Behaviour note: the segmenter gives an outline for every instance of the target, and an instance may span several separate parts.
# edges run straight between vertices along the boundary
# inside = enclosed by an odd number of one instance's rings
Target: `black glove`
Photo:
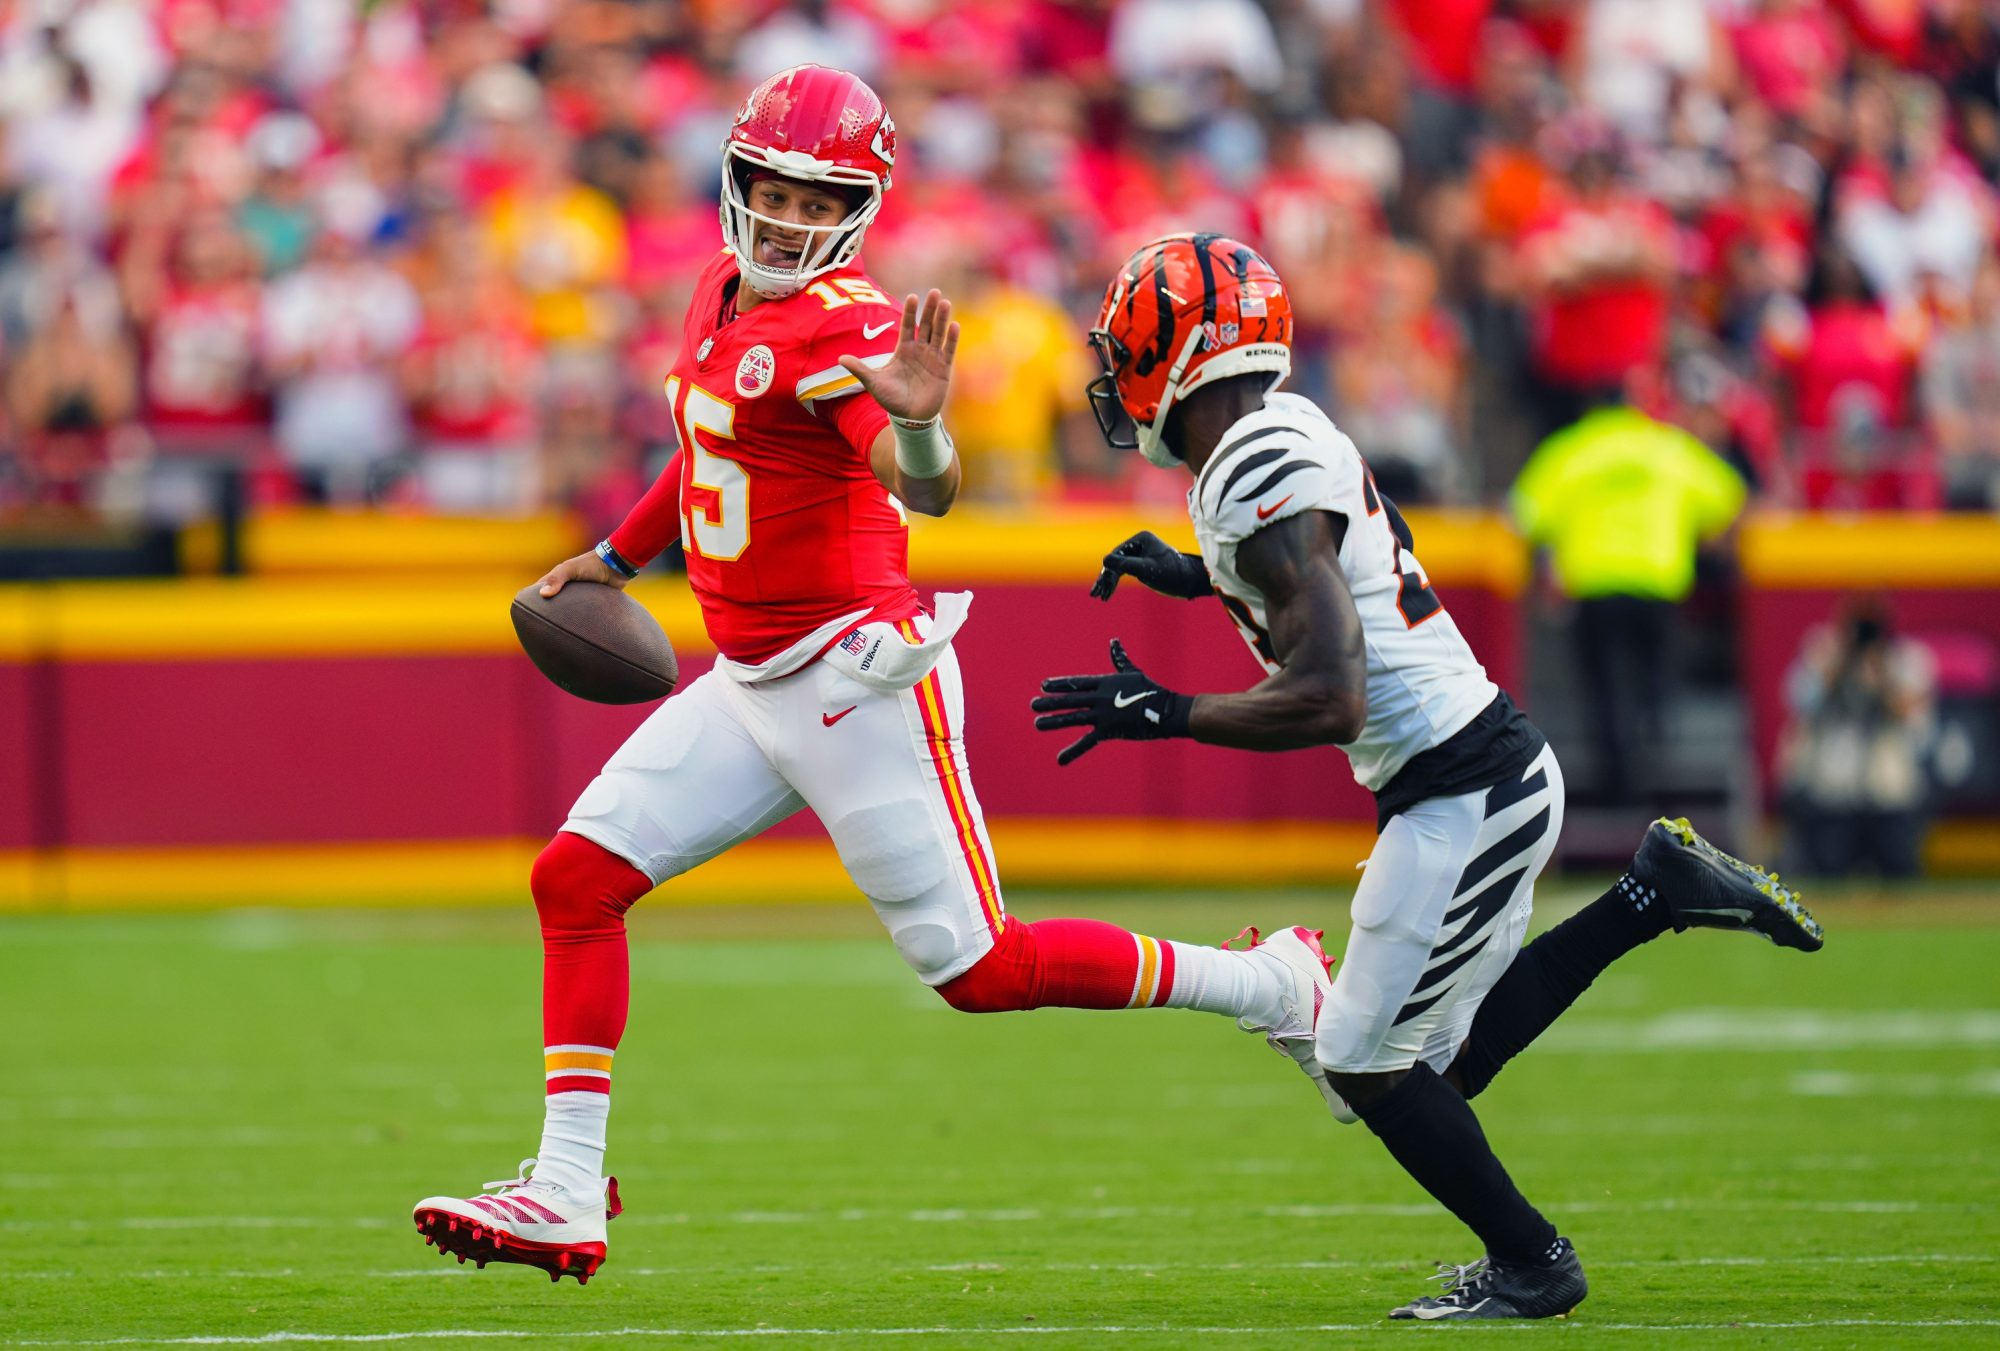
[[[1087,726],[1089,732],[1057,753],[1058,765],[1068,765],[1104,739],[1148,740],[1190,735],[1189,720],[1193,698],[1163,688],[1136,668],[1117,639],[1109,643],[1114,674],[1046,678],[1042,683],[1043,695],[1031,701],[1037,730],[1048,731]]]
[[[1091,596],[1107,601],[1111,599],[1121,575],[1129,575],[1147,587],[1163,594],[1189,600],[1204,598],[1212,594],[1209,575],[1201,556],[1181,553],[1150,531],[1143,531],[1126,540],[1104,558],[1102,571],[1091,589]]]

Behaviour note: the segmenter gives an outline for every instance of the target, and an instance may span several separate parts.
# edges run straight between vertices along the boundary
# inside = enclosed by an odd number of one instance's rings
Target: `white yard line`
[[[759,1327],[717,1329],[649,1327],[572,1331],[490,1329],[432,1329],[395,1332],[342,1334],[281,1331],[258,1335],[213,1334],[163,1338],[25,1339],[0,1342],[0,1346],[43,1347],[172,1346],[314,1344],[374,1344],[424,1340],[663,1339],[789,1338],[992,1337],[1062,1335],[1138,1336],[1244,1336],[1376,1331],[1388,1327],[1386,1319],[1367,1322],[1274,1326],[1098,1325],[975,1327],[926,1326],[877,1328]],[[1885,1329],[2000,1328],[2000,1319],[1843,1319],[1709,1323],[1601,1323],[1586,1319],[1574,1322],[1576,1329],[1645,1333],[1880,1328]],[[1487,1330],[1530,1331],[1533,1323],[1497,1323]]]
[[[1220,1262],[1022,1263],[975,1261],[897,1267],[869,1264],[871,1270],[943,1273],[1062,1272],[1185,1272],[1392,1270],[1419,1268],[1424,1264],[1409,1260],[1329,1260],[1283,1262]],[[2000,1262],[2000,1254],[1913,1253],[1907,1254],[1761,1256],[1713,1256],[1647,1259],[1593,1259],[1588,1269],[1986,1264]],[[65,1270],[10,1273],[10,1279],[51,1280],[90,1278],[125,1280],[232,1280],[335,1276],[369,1279],[399,1279],[473,1276],[473,1269],[446,1262],[437,1265],[350,1273],[335,1269],[311,1274],[292,1268],[257,1270]],[[723,1266],[610,1267],[606,1273],[622,1278],[785,1274],[802,1270],[821,1271],[840,1269],[829,1265],[732,1264]]]
[[[1818,1070],[1793,1073],[1787,1081],[1787,1090],[1796,1096],[1840,1098],[1865,1097],[1879,1102],[1914,1098],[1963,1097],[2000,1097],[2000,1069],[1982,1069],[1952,1074],[1860,1073],[1837,1070]]]
[[[1580,1017],[1559,1023],[1535,1043],[1537,1053],[1647,1053],[1702,1051],[1788,1054],[1802,1049],[1823,1052],[1875,1048],[1938,1049],[2000,1046],[2000,1009],[1836,1009],[1692,1007],[1638,1019]]]
[[[679,1212],[627,1215],[621,1219],[622,1230],[637,1227],[723,1225],[815,1225],[866,1222],[964,1224],[1015,1223],[1048,1220],[1116,1221],[1152,1218],[1188,1219],[1206,1215],[1253,1215],[1272,1219],[1429,1218],[1442,1214],[1436,1206],[1417,1203],[1303,1203],[1244,1208],[1132,1206],[1050,1208],[876,1210],[856,1207],[833,1211],[744,1211],[706,1215]],[[1545,1211],[1567,1214],[1650,1212],[1795,1212],[1836,1214],[1975,1213],[1993,1209],[1988,1203],[1976,1201],[1931,1202],[1899,1199],[1759,1200],[1735,1198],[1671,1198],[1651,1200],[1575,1201],[1546,1204]],[[409,1222],[390,1216],[136,1216],[112,1220],[66,1219],[0,1221],[0,1233],[58,1230],[77,1232],[108,1228],[136,1230],[396,1228]]]

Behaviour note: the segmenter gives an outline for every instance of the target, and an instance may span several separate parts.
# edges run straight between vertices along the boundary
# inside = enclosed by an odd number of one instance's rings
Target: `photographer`
[[[1793,720],[1780,751],[1779,773],[1790,830],[1793,867],[1824,877],[1868,870],[1893,878],[1915,877],[1926,818],[1928,754],[1933,735],[1934,675],[1930,655],[1922,644],[1894,635],[1886,611],[1874,600],[1852,601],[1832,624],[1809,633],[1786,679],[1786,699]]]

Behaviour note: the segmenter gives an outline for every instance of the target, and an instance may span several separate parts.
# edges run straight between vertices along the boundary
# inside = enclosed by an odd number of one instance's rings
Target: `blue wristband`
[[[627,581],[635,578],[641,570],[616,550],[607,538],[596,546],[594,553],[614,572]]]

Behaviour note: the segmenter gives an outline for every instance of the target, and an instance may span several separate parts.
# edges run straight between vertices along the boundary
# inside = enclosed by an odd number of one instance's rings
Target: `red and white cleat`
[[[1269,1045],[1295,1062],[1314,1084],[1336,1120],[1350,1125],[1359,1119],[1328,1083],[1316,1059],[1316,1027],[1332,991],[1331,962],[1322,949],[1323,931],[1294,926],[1262,939],[1257,929],[1250,926],[1223,947],[1235,951],[1234,944],[1247,941],[1249,954],[1269,959],[1280,967],[1287,991],[1278,1006],[1262,1016],[1239,1018],[1239,1026],[1245,1031],[1264,1034]]]
[[[585,1285],[606,1259],[606,1223],[622,1212],[615,1178],[606,1180],[604,1195],[579,1198],[567,1190],[531,1177],[535,1160],[523,1160],[517,1179],[485,1183],[487,1194],[468,1198],[432,1197],[419,1202],[413,1213],[417,1231],[442,1253],[455,1255],[461,1264],[470,1259],[482,1268],[489,1262],[522,1263],[548,1272],[553,1283],[569,1274]]]

